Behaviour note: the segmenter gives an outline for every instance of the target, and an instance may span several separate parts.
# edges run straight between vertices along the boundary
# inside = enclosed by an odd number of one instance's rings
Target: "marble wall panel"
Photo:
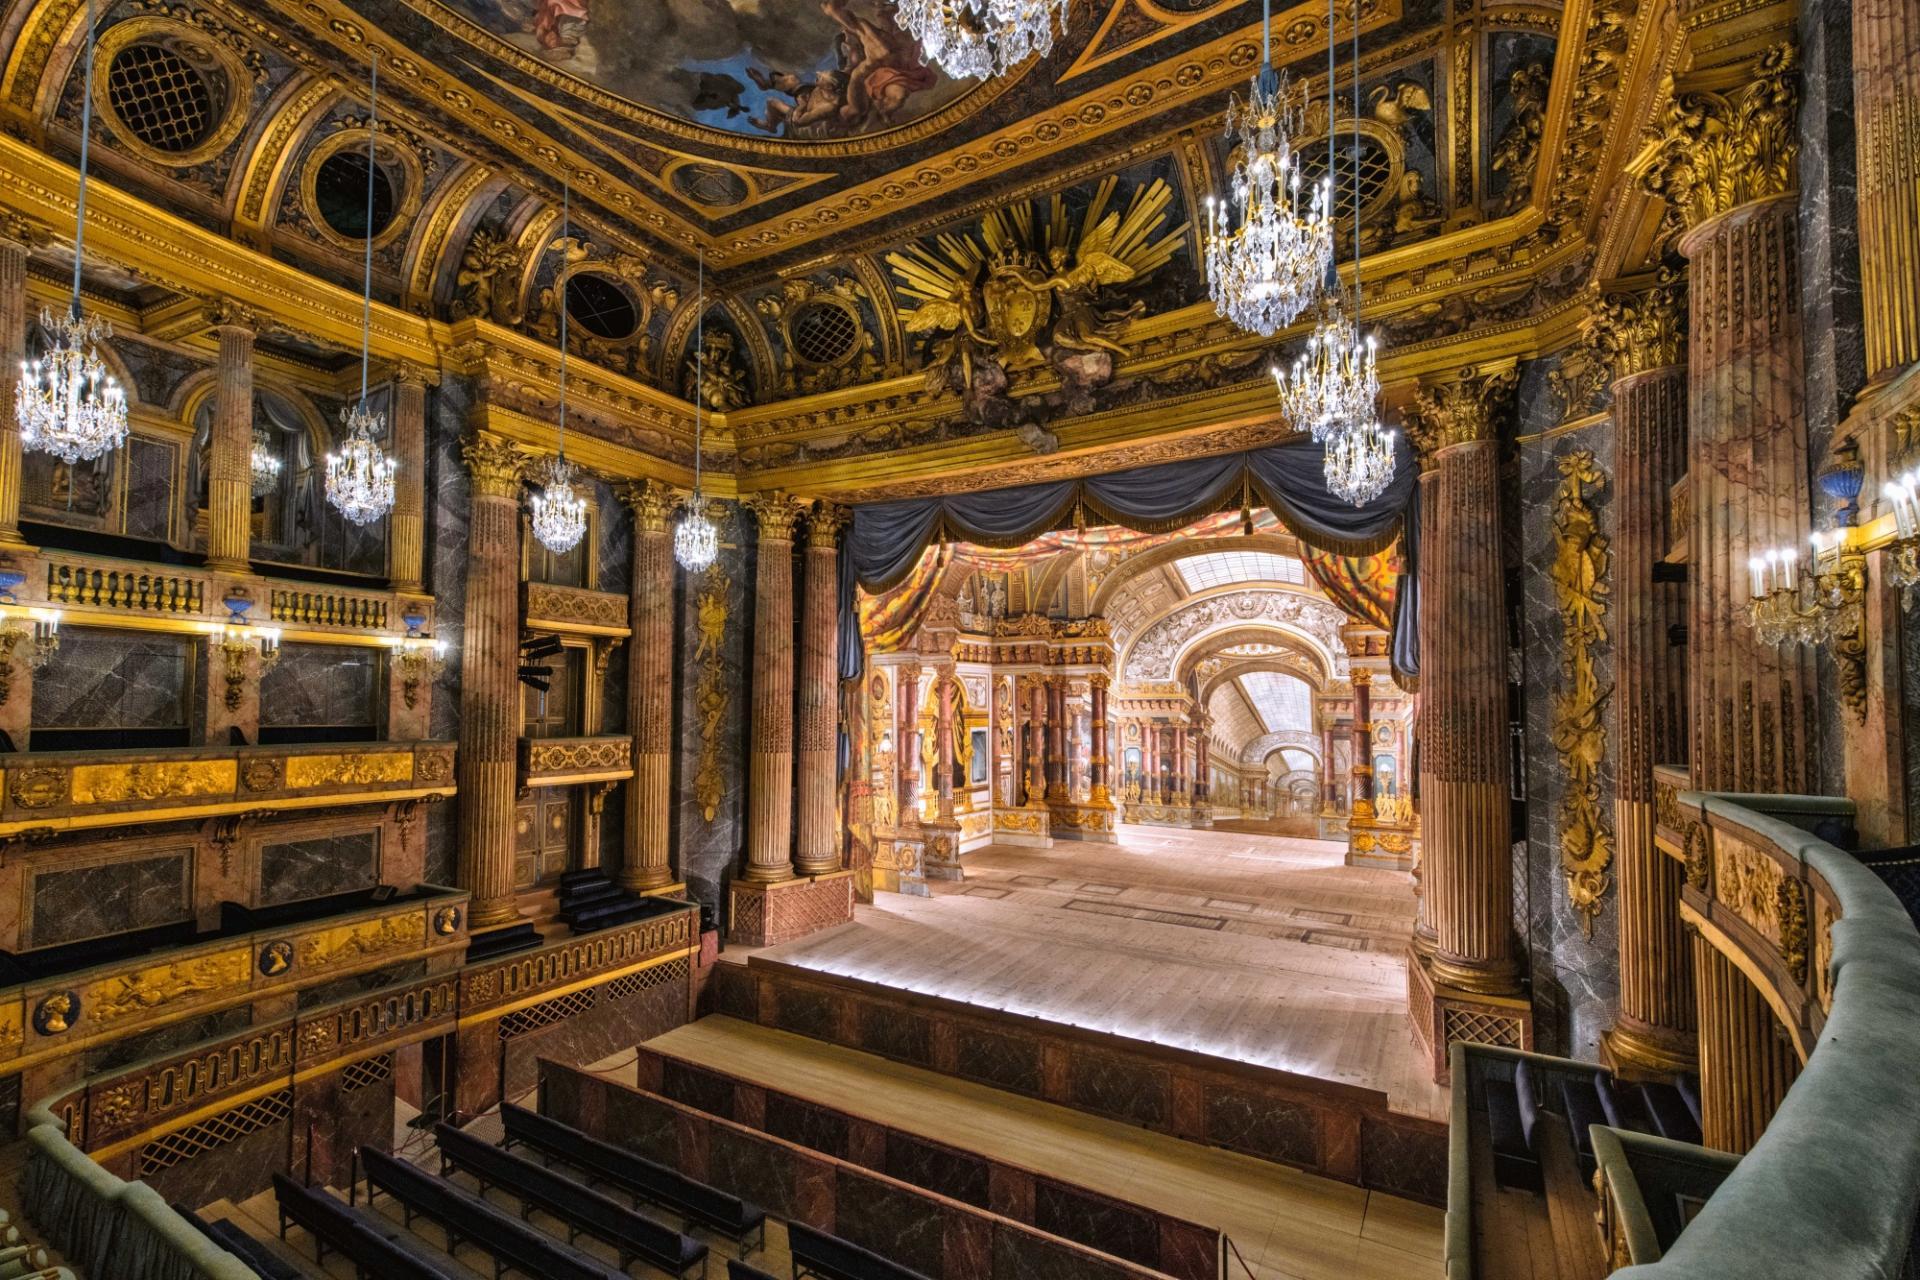
[[[144,1060],[174,1053],[208,1040],[238,1033],[252,1024],[252,1006],[239,1005],[170,1023],[163,1026],[119,1038],[107,1044],[85,1051],[83,1075],[91,1075],[118,1070]]]
[[[727,1119],[735,1119],[733,1083],[728,1078],[677,1059],[667,1058],[661,1063],[661,1085],[658,1090],[662,1095],[711,1115]]]
[[[1920,743],[1920,643],[1908,643],[1903,646],[1902,703],[1898,710],[1908,744]],[[1906,783],[1905,802],[1909,835],[1920,831],[1920,750],[1909,749],[1905,754]],[[1904,610],[1901,616],[1902,633],[1907,637],[1920,637],[1920,593],[1915,593],[1913,606]]]
[[[835,1040],[836,1013],[840,998],[832,993],[808,987],[788,987],[780,991],[774,1010],[774,1025],[781,1029],[812,1038],[827,1040]]]
[[[9,1135],[18,1133],[22,1098],[21,1074],[15,1073],[0,1078],[0,1132]]]
[[[1073,1106],[1152,1127],[1164,1127],[1171,1122],[1171,1085],[1168,1073],[1145,1062],[1089,1052],[1073,1052],[1068,1066],[1068,1093]]]
[[[172,529],[175,468],[179,445],[131,434],[126,441],[127,476],[124,531],[130,537],[166,542]]]
[[[191,849],[151,857],[72,868],[42,870],[34,876],[31,892],[31,947],[38,948],[179,922],[193,916],[191,892]]]
[[[579,1111],[569,1112],[556,1106],[553,1094],[549,1093],[550,1113],[588,1132],[607,1135],[607,1140],[650,1159],[676,1166],[679,1162],[675,1111],[659,1101],[630,1091],[588,1081],[579,1087]],[[595,1094],[602,1095],[605,1115],[603,1124],[593,1124],[588,1096]],[[551,1077],[547,1088],[554,1088]],[[558,1073],[565,1080],[567,1073]]]
[[[378,830],[327,835],[299,840],[263,844],[260,849],[260,905],[274,905],[372,887],[380,880],[380,834]]]
[[[59,658],[34,674],[32,718],[33,727],[85,729],[140,728],[185,728],[190,722],[194,644],[184,637],[111,631],[69,625],[62,628]]]
[[[928,1017],[904,1008],[887,1008],[861,1003],[857,1029],[857,1040],[860,1047],[874,1053],[922,1065],[930,1065],[933,1057],[933,1023]]]
[[[1041,1181],[1035,1185],[1033,1225],[1042,1231],[1094,1247],[1108,1254],[1152,1267],[1159,1262],[1159,1222],[1150,1214],[1117,1201],[1091,1195],[1057,1183]]]
[[[785,1094],[776,1094],[767,1096],[763,1128],[770,1134],[801,1146],[841,1159],[847,1158],[849,1121],[846,1115]]]
[[[908,1189],[884,1182],[865,1174],[845,1169],[838,1171],[834,1234],[881,1254],[889,1260],[925,1276],[947,1275],[944,1259],[944,1227],[948,1215],[931,1206],[924,1197]]]
[[[363,646],[288,643],[282,646],[280,661],[262,674],[260,681],[260,724],[271,727],[373,727],[379,723],[383,657],[379,651]]]
[[[434,635],[448,644],[443,670],[434,685],[429,732],[436,739],[457,740],[467,555],[472,483],[459,455],[459,441],[474,394],[469,379],[451,376],[427,391],[427,494],[425,540],[426,587],[434,597]],[[428,881],[449,885],[455,884],[457,820],[455,802],[431,805],[425,812],[426,870]]]
[[[956,1057],[955,1074],[1031,1096],[1038,1096],[1043,1092],[1041,1045],[1036,1041],[963,1024],[955,1032]]]
[[[1296,1165],[1317,1166],[1320,1162],[1316,1113],[1299,1104],[1246,1091],[1218,1087],[1205,1091],[1205,1127],[1210,1142]]]
[[[1448,1175],[1448,1141],[1445,1131],[1436,1127],[1413,1128],[1364,1117],[1361,1127],[1361,1160],[1367,1187],[1433,1205],[1445,1204]]]
[[[988,1163],[975,1155],[924,1140],[898,1130],[888,1130],[885,1139],[884,1172],[895,1178],[969,1204],[985,1208],[990,1204],[990,1175]]]
[[[698,622],[695,607],[702,584],[677,571],[679,634],[676,658],[676,714],[673,794],[676,798],[673,863],[690,894],[725,934],[724,892],[744,849],[745,755],[750,706],[749,683],[754,559],[751,550],[752,520],[731,507],[731,516],[719,521],[722,545],[713,570],[724,579],[728,618],[719,655],[724,667],[725,712],[720,717],[714,758],[719,785],[713,818],[708,819],[696,784],[704,737],[698,703],[701,664],[695,661]]]
[[[708,1163],[706,1180],[712,1185],[766,1207],[776,1215],[786,1216],[794,1207],[794,1154],[757,1136],[720,1125],[713,1125],[708,1128]]]
[[[1041,1237],[1006,1227],[998,1227],[994,1232],[991,1275],[997,1280],[1109,1280],[1116,1273],[1116,1266],[1093,1255],[1082,1253]]]
[[[415,981],[427,975],[427,960],[421,958],[382,967],[378,969],[329,980],[301,989],[297,996],[297,1008],[303,1010],[316,1008],[358,995],[366,994],[396,983]]]

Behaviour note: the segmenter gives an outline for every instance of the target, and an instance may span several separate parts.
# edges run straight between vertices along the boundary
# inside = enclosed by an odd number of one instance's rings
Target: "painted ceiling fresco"
[[[490,0],[448,0],[449,7],[510,44],[612,93],[686,121],[746,135],[803,140],[833,140],[872,134],[913,122],[952,101],[969,87],[922,63],[916,43],[899,28],[887,0]]]

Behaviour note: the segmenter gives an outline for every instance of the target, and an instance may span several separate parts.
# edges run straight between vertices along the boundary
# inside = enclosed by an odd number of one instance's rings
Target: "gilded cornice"
[[[1643,179],[1648,189],[1675,207],[1690,229],[1746,203],[1789,195],[1796,189],[1797,115],[1800,98],[1797,50],[1790,42],[1772,45],[1754,62],[1751,81],[1736,89],[1676,91],[1655,134],[1656,154]]]
[[[1588,320],[1586,330],[1597,354],[1607,363],[1614,381],[1639,373],[1685,365],[1687,306],[1684,282],[1676,276],[1639,292],[1611,292],[1599,300]]]
[[[1408,434],[1427,466],[1436,453],[1457,445],[1494,438],[1518,384],[1518,365],[1513,361],[1498,365],[1462,368],[1451,380],[1423,385],[1404,417]]]
[[[475,433],[464,438],[461,443],[462,455],[471,473],[475,497],[507,498],[517,500],[527,467],[533,458],[521,452],[515,443],[487,433]]]

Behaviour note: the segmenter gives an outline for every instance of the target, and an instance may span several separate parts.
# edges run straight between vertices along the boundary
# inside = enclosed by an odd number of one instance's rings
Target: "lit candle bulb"
[[[1764,599],[1766,592],[1766,566],[1762,558],[1756,556],[1749,559],[1750,585],[1751,596],[1756,600]]]

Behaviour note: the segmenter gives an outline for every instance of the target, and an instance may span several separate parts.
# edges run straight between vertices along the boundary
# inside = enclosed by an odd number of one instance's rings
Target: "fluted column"
[[[624,495],[635,519],[631,593],[628,695],[630,724],[634,737],[635,774],[626,787],[627,850],[618,877],[623,887],[639,893],[673,883],[669,846],[671,828],[674,665],[674,569],[671,524],[676,502],[670,486],[653,479],[630,487]]]
[[[913,740],[918,720],[918,683],[922,669],[916,664],[907,664],[898,668],[898,693],[896,743],[898,790],[896,805],[896,824],[903,826],[917,825],[919,821],[918,789],[918,753]]]
[[[748,860],[743,877],[751,883],[769,883],[792,878],[792,794],[794,774],[795,669],[793,591],[793,536],[802,509],[791,499],[777,493],[749,501],[759,528],[757,564],[749,792]]]
[[[1208,736],[1208,722],[1203,714],[1198,718],[1195,729],[1194,762],[1194,796],[1196,804],[1207,804],[1211,798]]]
[[[1422,513],[1432,512],[1431,541],[1423,539],[1421,607],[1425,747],[1422,752],[1426,894],[1435,934],[1432,973],[1441,983],[1470,992],[1508,993],[1518,989],[1513,945],[1504,578],[1501,556],[1499,458],[1495,427],[1518,380],[1510,367],[1462,371],[1455,380],[1422,392],[1408,421],[1423,458]]]
[[[462,450],[473,480],[460,675],[461,712],[458,763],[459,847],[460,884],[471,891],[470,922],[478,930],[515,921],[514,871],[517,752],[521,705],[517,680],[519,619],[518,585],[521,482],[526,459],[511,442],[483,434],[466,439]]]
[[[1335,724],[1329,716],[1322,724],[1322,744],[1323,780],[1322,784],[1323,814],[1329,816],[1338,813],[1338,786],[1335,765]]]
[[[1374,782],[1371,761],[1371,684],[1373,672],[1365,667],[1352,670],[1352,683],[1355,696],[1352,732],[1352,816],[1371,819],[1374,815]]]
[[[1682,333],[1686,307],[1682,289],[1664,284],[1641,294],[1609,296],[1596,312],[1592,334],[1611,365],[1615,453],[1613,468],[1617,517],[1614,544],[1618,617],[1615,634],[1616,793],[1614,803],[1620,993],[1614,1023],[1606,1035],[1607,1050],[1616,1062],[1652,1071],[1679,1071],[1693,1065],[1695,1042],[1691,955],[1679,913],[1682,867],[1655,847],[1653,767],[1685,758],[1684,674],[1667,632],[1685,616],[1676,588],[1655,584],[1654,573],[1672,543],[1669,492],[1685,471],[1687,374]]]
[[[1677,208],[1688,227],[1679,244],[1689,263],[1689,474],[1693,510],[1689,560],[1690,599],[1691,782],[1702,790],[1757,792],[1818,792],[1820,771],[1814,658],[1806,648],[1762,645],[1748,620],[1750,559],[1772,547],[1802,548],[1811,515],[1803,383],[1794,183],[1797,75],[1791,46],[1781,45],[1760,57],[1751,82],[1735,92],[1676,92],[1647,181]]]
[[[798,745],[799,807],[795,870],[800,875],[820,875],[840,869],[840,846],[836,777],[839,690],[837,537],[847,517],[843,509],[820,502],[811,511],[804,561],[804,592]]]
[[[1879,382],[1920,360],[1920,4],[1913,0],[1855,0],[1851,3],[1854,116],[1857,132],[1857,204],[1866,347],[1866,371],[1870,379]]]
[[[396,466],[396,494],[389,525],[390,575],[395,591],[416,593],[423,589],[426,478],[426,374],[418,367],[404,361],[394,369],[391,393],[391,436]]]
[[[211,425],[208,460],[208,500],[209,504],[208,567],[219,571],[244,573],[249,570],[252,492],[251,466],[253,395],[253,350],[257,323],[251,312],[228,302],[216,306],[213,317],[218,346],[216,397]]]
[[[1026,677],[1029,709],[1028,758],[1026,781],[1026,801],[1029,806],[1045,806],[1047,783],[1046,773],[1047,687],[1044,677],[1036,674]]]
[[[1092,737],[1092,747],[1090,759],[1090,803],[1097,806],[1108,806],[1111,801],[1109,779],[1108,691],[1111,679],[1104,674],[1096,674],[1090,678],[1090,722]]]
[[[1748,1151],[1764,1131],[1800,1070],[1800,1060],[1764,997],[1732,962],[1695,932],[1692,940],[1699,1020],[1699,1073],[1703,1145],[1738,1154]]]
[[[0,215],[0,546],[16,546],[25,544],[18,529],[22,482],[22,447],[14,401],[22,361],[25,357],[28,316],[27,268],[32,230],[22,219]]]

